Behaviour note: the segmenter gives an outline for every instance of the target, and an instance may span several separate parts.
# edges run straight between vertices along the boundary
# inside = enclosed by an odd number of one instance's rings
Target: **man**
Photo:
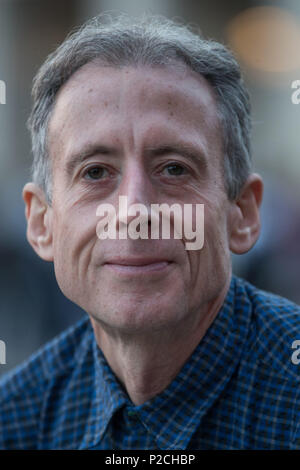
[[[295,342],[299,337],[300,308],[284,299],[262,292],[231,274],[230,251],[241,254],[251,249],[259,235],[259,207],[262,197],[262,179],[251,171],[249,100],[235,59],[224,46],[201,38],[182,26],[160,17],[131,20],[123,16],[113,20],[104,16],[91,21],[68,38],[46,61],[35,78],[33,90],[33,109],[29,122],[34,152],[33,181],[24,187],[29,242],[42,259],[53,262],[58,283],[63,293],[87,312],[88,316],[48,344],[2,380],[0,388],[0,447],[11,449],[300,449],[299,406],[299,370],[291,359]],[[125,196],[129,207],[138,204],[148,209],[152,204],[177,205],[181,208],[204,205],[204,243],[200,250],[187,250],[185,237],[101,237],[97,230],[99,204],[109,204],[118,210],[114,225],[119,232],[133,220],[130,212],[125,220],[120,215],[119,198]],[[148,217],[145,222],[150,235],[153,221]]]

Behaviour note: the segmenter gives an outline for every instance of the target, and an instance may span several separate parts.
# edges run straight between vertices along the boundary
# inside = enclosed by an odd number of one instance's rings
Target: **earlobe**
[[[38,255],[46,261],[53,261],[52,238],[52,209],[48,204],[44,192],[40,187],[33,183],[27,183],[23,190],[23,197],[25,204],[25,213],[27,221],[27,237],[28,241]]]
[[[230,231],[230,248],[233,253],[238,254],[246,253],[248,251],[253,247],[259,237],[260,229],[260,223],[259,208],[262,200],[263,188],[263,183],[261,177],[257,174],[254,173],[249,176],[242,189],[239,196],[232,204],[231,210]]]

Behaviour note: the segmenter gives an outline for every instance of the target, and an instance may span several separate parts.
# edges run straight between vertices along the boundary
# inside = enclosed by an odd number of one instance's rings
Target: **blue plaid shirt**
[[[138,407],[134,405],[110,368],[96,342],[89,318],[85,318],[46,345],[15,370],[5,375],[0,382],[0,449],[174,449],[178,450],[219,449],[300,449],[300,366],[292,362],[292,342],[300,338],[300,307],[282,298],[261,291],[240,279],[233,277],[224,305],[201,341],[177,376],[163,392]]]

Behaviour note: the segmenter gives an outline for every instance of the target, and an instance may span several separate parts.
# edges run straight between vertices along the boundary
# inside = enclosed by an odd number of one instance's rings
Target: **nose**
[[[152,196],[152,185],[147,171],[143,162],[137,161],[130,161],[124,171],[122,181],[119,188],[119,195],[126,195],[128,199],[128,204],[141,203],[147,205]]]
[[[119,209],[117,217],[117,229],[121,230],[121,224],[129,225],[132,220],[134,220],[138,214],[141,224],[148,224],[148,228],[150,228],[150,213],[151,205],[154,201],[155,195],[155,191],[149,175],[142,162],[138,161],[132,161],[124,171],[118,193],[120,202],[122,198],[122,204],[119,205]],[[124,196],[127,198],[125,202]]]

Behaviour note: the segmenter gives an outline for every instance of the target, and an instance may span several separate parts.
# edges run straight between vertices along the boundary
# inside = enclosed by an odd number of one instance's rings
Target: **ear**
[[[263,190],[263,183],[261,177],[257,174],[254,173],[249,176],[242,189],[237,199],[233,201],[231,209],[230,232],[230,241],[229,245],[232,252],[238,254],[245,253],[251,249],[258,239],[260,231],[260,223],[259,208],[262,200]]]
[[[48,204],[43,190],[37,185],[33,183],[28,183],[24,186],[23,193],[23,197],[25,204],[25,214],[27,221],[27,237],[28,241],[38,255],[46,261],[53,261],[52,213],[52,209]]]

